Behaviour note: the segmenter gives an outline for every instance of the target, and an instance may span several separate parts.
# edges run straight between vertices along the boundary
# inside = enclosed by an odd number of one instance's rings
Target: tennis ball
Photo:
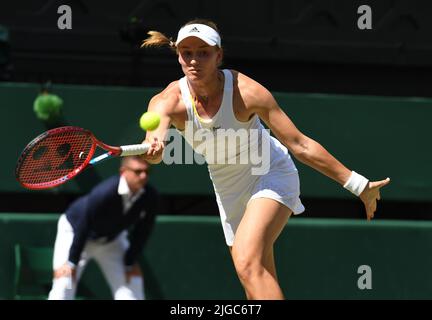
[[[146,131],[152,131],[156,129],[159,125],[160,121],[160,117],[158,113],[152,112],[148,111],[150,112],[145,112],[141,117],[139,122],[142,129]]]
[[[37,118],[43,121],[55,121],[60,115],[62,110],[63,102],[61,98],[53,94],[41,94],[35,99],[33,108]]]

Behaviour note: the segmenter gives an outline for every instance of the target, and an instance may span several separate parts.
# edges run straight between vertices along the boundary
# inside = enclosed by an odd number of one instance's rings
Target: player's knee
[[[264,269],[262,265],[259,260],[255,258],[250,255],[240,253],[238,254],[233,254],[233,259],[235,268],[237,273],[239,277],[242,282],[247,282],[263,273]]]

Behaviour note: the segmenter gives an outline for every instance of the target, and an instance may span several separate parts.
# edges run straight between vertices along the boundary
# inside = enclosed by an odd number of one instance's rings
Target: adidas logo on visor
[[[200,32],[197,27],[192,28],[189,32],[189,33],[194,32]]]
[[[177,45],[182,41],[188,37],[192,37],[194,36],[199,38],[205,42],[210,46],[216,46],[214,45],[221,46],[221,40],[219,35],[216,30],[206,25],[200,24],[194,24],[192,25],[188,25],[180,29],[177,36],[176,45]]]

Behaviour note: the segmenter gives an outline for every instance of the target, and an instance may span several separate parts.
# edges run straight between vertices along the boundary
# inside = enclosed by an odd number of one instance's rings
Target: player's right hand
[[[149,145],[150,143],[150,147],[147,152],[147,153],[143,155],[143,158],[147,161],[152,164],[156,164],[161,162],[162,160],[163,151],[165,146],[163,141],[159,141],[157,137],[153,137],[153,141],[148,141]]]

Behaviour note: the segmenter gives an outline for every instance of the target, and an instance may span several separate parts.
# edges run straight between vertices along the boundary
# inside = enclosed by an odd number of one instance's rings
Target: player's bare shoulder
[[[156,95],[152,98],[149,104],[149,110],[154,111],[167,116],[170,117],[172,123],[177,127],[182,123],[187,120],[187,114],[186,107],[182,100],[181,92],[178,80],[170,83],[163,91]]]
[[[234,80],[234,95],[240,98],[244,102],[245,108],[249,109],[267,105],[273,98],[270,92],[262,85],[258,82],[244,74],[235,70],[231,70],[233,74]]]
[[[150,110],[169,115],[173,113],[177,105],[178,105],[181,93],[178,85],[178,81],[173,81],[162,91],[154,96],[150,101],[149,106]]]

